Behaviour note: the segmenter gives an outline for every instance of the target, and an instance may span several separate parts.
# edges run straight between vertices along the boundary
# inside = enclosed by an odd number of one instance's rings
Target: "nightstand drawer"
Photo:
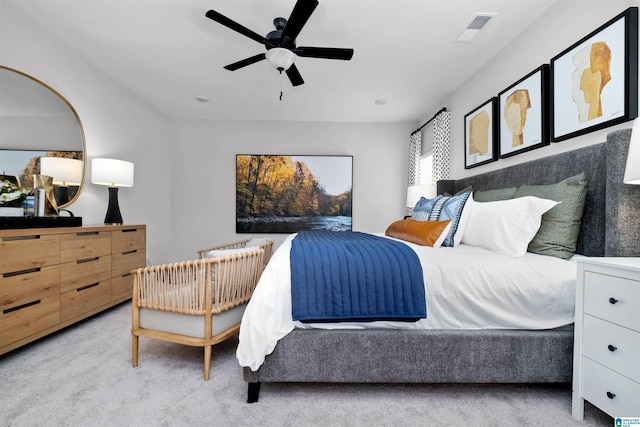
[[[60,296],[60,321],[64,322],[73,318],[84,314],[101,306],[111,302],[111,280],[111,279],[81,287],[77,289],[62,293]]]
[[[613,417],[637,417],[640,409],[640,384],[607,368],[592,360],[583,356],[583,366],[584,370],[583,375],[582,394],[584,398]]]
[[[585,287],[584,300],[584,312],[600,318],[640,332],[640,311],[636,303],[640,300],[640,287],[636,281],[615,276],[586,271],[584,274],[584,281],[589,285]]]
[[[588,315],[584,315],[584,331],[583,354],[596,361],[636,381],[640,382],[640,333],[633,331]]]

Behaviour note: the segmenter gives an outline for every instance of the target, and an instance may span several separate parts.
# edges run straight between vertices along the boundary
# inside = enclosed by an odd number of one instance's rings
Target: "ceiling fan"
[[[264,37],[219,13],[213,10],[206,12],[207,17],[265,46],[267,51],[225,66],[227,70],[234,71],[262,60],[267,59],[271,65],[281,73],[285,71],[293,86],[298,86],[305,83],[294,62],[297,57],[306,57],[341,60],[350,60],[353,55],[354,49],[318,47],[296,46],[296,38],[318,5],[318,0],[298,0],[292,11],[288,20],[281,17],[275,18],[273,22],[276,29],[270,32]]]

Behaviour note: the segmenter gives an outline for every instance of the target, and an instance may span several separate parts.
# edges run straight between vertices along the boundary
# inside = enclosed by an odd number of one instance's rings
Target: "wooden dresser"
[[[100,225],[78,227],[0,230],[0,354],[5,353],[131,298],[132,290],[131,270],[146,266],[146,225]]]
[[[576,307],[572,412],[575,419],[582,420],[585,399],[613,417],[640,417],[640,258],[579,258],[576,294]]]

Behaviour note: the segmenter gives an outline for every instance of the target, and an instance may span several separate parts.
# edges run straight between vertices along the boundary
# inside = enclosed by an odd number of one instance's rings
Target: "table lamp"
[[[132,187],[134,178],[134,164],[127,161],[104,158],[94,158],[92,161],[92,167],[91,182],[95,184],[109,186],[109,200],[108,209],[105,218],[104,224],[122,224],[123,222],[118,202],[118,187]]]
[[[410,216],[414,207],[421,197],[432,198],[436,196],[437,192],[436,185],[434,184],[427,185],[413,185],[408,187],[407,192],[407,199],[406,203],[407,209],[407,216]]]
[[[83,174],[82,166],[83,162],[81,160],[57,157],[40,157],[40,174],[53,177],[53,185],[56,186],[58,195],[58,205],[66,204],[69,200],[69,186],[80,186]]]

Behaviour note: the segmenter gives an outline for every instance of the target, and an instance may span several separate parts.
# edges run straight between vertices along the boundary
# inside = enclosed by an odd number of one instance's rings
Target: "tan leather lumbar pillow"
[[[391,237],[424,246],[439,247],[449,231],[451,220],[435,221],[419,221],[411,219],[397,220],[387,228],[385,235]]]

